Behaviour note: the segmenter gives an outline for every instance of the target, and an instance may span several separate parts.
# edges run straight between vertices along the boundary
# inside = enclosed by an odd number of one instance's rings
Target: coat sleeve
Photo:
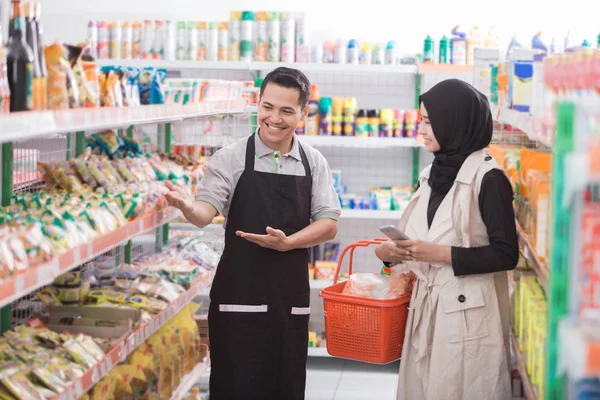
[[[487,172],[483,178],[479,195],[480,212],[488,234],[490,245],[470,248],[452,247],[452,264],[455,276],[489,273],[512,270],[516,267],[519,259],[519,249],[513,205],[513,193],[511,184],[502,171],[494,169]]]

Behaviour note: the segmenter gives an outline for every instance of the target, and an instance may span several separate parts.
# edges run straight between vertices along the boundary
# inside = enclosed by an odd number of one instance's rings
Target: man
[[[256,133],[215,153],[209,162],[195,203],[182,197],[173,185],[167,184],[171,190],[167,195],[169,204],[180,209],[190,222],[200,227],[207,226],[220,211],[226,218],[225,248],[214,278],[210,295],[209,326],[211,365],[210,392],[211,400],[304,400],[310,306],[310,290],[308,278],[308,248],[334,238],[337,232],[337,220],[341,212],[328,164],[318,151],[299,142],[294,133],[299,123],[307,115],[310,84],[306,76],[298,70],[281,67],[266,75],[261,87],[258,114],[259,128]]]

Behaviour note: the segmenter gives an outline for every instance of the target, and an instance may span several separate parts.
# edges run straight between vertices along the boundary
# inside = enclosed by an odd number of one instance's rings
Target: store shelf
[[[195,386],[198,381],[205,375],[209,373],[209,365],[207,359],[203,362],[197,364],[195,368],[181,380],[179,387],[174,391],[171,397],[171,400],[180,400],[189,392],[191,388]]]
[[[311,357],[331,357],[331,356],[327,351],[326,347],[309,347],[308,350],[308,356]]]
[[[368,73],[379,72],[396,73],[415,74],[417,70],[416,66],[412,65],[367,65],[345,64],[293,63],[267,62],[220,62],[198,61],[176,61],[154,60],[99,60],[99,65],[117,65],[141,68],[151,65],[157,68],[161,68],[169,70],[215,70],[252,71],[270,71],[278,67],[283,66],[294,68],[307,72],[364,72]]]
[[[600,323],[597,318],[586,320],[573,317],[561,321],[559,327],[558,333],[559,339],[559,359],[558,372],[566,372],[573,381],[577,381],[584,378],[600,377]]]
[[[516,223],[519,240],[519,243],[523,251],[525,257],[529,262],[533,270],[538,278],[540,284],[544,290],[546,294],[548,293],[547,289],[548,281],[548,267],[546,263],[542,260],[539,257],[536,253],[534,248],[527,234],[517,221]]]
[[[111,371],[117,364],[123,361],[139,346],[162,327],[167,322],[181,311],[183,307],[193,300],[202,288],[201,284],[194,285],[151,320],[142,324],[129,335],[114,346],[112,350],[108,351],[104,358],[92,368],[88,370],[78,379],[72,382],[64,391],[53,398],[53,400],[75,400],[80,398]]]
[[[521,353],[516,339],[513,332],[511,330],[511,343],[514,354],[516,358],[517,367],[520,374],[523,386],[525,398],[528,400],[537,400],[537,397],[527,371],[524,359]]]
[[[544,123],[541,119],[533,117],[527,113],[521,112],[514,110],[504,108],[500,108],[495,105],[491,105],[491,109],[494,119],[501,123],[508,124],[515,128],[516,128],[525,133],[528,138],[533,141],[536,141],[547,147],[552,147],[552,141],[541,133],[544,131]]]
[[[20,273],[14,275],[0,282],[0,306],[4,306],[13,302],[27,294],[52,283],[56,277],[98,256],[138,235],[149,231],[179,217],[180,212],[173,207],[148,215],[127,223],[114,231],[96,238],[92,241],[58,255],[48,262],[32,266]]]
[[[300,141],[311,145],[317,147],[321,146],[363,148],[377,148],[386,149],[392,147],[415,147],[419,146],[415,138],[392,138],[370,137],[342,136],[299,136]]]
[[[141,125],[180,121],[184,119],[223,114],[228,114],[250,112],[244,100],[225,100],[221,101],[209,101],[197,104],[181,105],[151,105],[131,107],[124,107],[86,108],[69,110],[14,113],[0,117],[1,142],[20,141],[49,134],[84,131],[96,131],[111,128],[126,127],[132,125]]]
[[[349,219],[369,219],[392,220],[399,220],[402,214],[402,211],[394,210],[395,211],[375,210],[349,209],[342,209],[342,212],[340,218]]]
[[[419,73],[423,74],[426,73],[443,73],[450,74],[469,73],[473,73],[474,68],[473,65],[465,65],[443,64],[419,64]]]

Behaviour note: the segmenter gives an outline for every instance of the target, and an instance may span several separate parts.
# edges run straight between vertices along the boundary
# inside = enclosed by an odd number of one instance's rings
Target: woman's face
[[[423,137],[424,145],[427,152],[434,153],[442,150],[436,138],[431,125],[427,111],[423,103],[421,103],[420,110],[422,120],[417,133]]]

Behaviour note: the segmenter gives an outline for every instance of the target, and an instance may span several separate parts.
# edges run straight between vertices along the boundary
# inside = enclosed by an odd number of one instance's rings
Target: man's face
[[[294,88],[286,88],[273,83],[268,83],[264,90],[259,103],[257,119],[260,127],[260,135],[263,142],[270,147],[285,143],[292,137],[299,123],[309,108],[307,107],[303,110],[299,102],[300,92]]]

